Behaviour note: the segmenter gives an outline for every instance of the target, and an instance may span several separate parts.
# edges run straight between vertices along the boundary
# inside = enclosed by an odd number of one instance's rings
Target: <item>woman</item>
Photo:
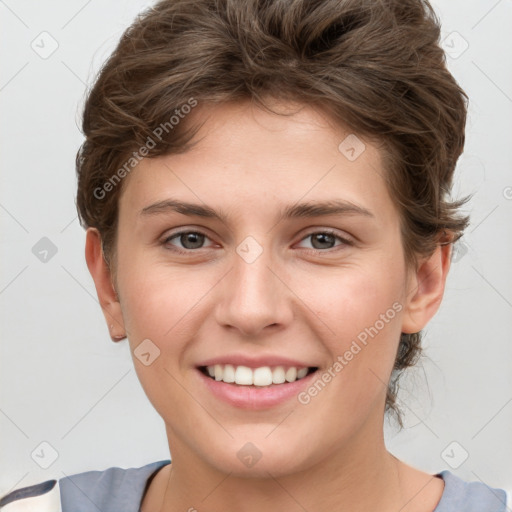
[[[439,308],[450,264],[451,248],[469,222],[456,211],[465,201],[450,202],[448,195],[455,165],[463,149],[467,97],[445,67],[439,24],[429,3],[421,0],[282,1],[164,0],[147,10],[127,30],[88,95],[83,117],[85,140],[77,156],[77,208],[86,233],[86,258],[113,341],[128,339],[138,377],[147,396],[165,422],[171,458],[137,468],[87,472],[14,491],[1,500],[2,510],[17,511],[31,500],[42,510],[205,511],[318,510],[430,512],[506,510],[506,492],[480,483],[466,483],[448,471],[433,475],[411,467],[388,452],[383,439],[383,415],[393,412],[401,422],[395,396],[400,371],[414,364],[421,350],[421,331]]]

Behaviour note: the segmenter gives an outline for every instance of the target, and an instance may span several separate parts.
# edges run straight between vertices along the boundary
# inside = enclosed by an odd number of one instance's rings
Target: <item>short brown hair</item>
[[[174,115],[177,119],[187,103],[219,104],[239,100],[250,100],[265,108],[265,97],[318,106],[359,135],[382,143],[388,189],[400,212],[404,252],[407,263],[414,266],[418,255],[429,255],[439,243],[451,243],[461,236],[470,219],[457,215],[457,210],[468,198],[451,202],[449,197],[455,165],[464,147],[467,96],[447,69],[445,55],[440,45],[440,23],[428,0],[163,0],[141,13],[124,33],[115,50],[103,66],[85,102],[82,127],[85,139],[75,159],[78,179],[77,207],[82,227],[96,227],[101,235],[105,260],[115,275],[118,205],[123,183],[121,179],[129,170],[125,163],[145,146],[144,156],[151,157],[187,150],[197,128],[169,120]],[[403,427],[397,400],[397,383],[403,369],[415,364],[421,352],[421,332],[413,334],[402,333],[386,398],[386,411],[392,410]],[[159,125],[167,128],[153,148],[149,142]]]

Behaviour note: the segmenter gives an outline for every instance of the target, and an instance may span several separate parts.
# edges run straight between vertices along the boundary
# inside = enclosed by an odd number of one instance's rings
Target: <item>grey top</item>
[[[30,504],[40,512],[140,512],[140,505],[150,482],[160,468],[170,463],[168,459],[151,463],[141,467],[124,469],[115,466],[102,471],[91,471],[80,473],[56,480],[50,480],[31,486],[12,491],[0,499],[0,512],[22,512]],[[440,501],[433,512],[506,512],[506,507],[511,505],[509,493],[502,489],[493,488],[480,482],[466,482],[449,471],[445,470],[435,475],[444,479],[445,487]]]

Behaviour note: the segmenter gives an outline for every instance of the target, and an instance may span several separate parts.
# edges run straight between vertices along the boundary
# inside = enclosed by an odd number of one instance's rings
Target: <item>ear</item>
[[[88,228],[86,234],[85,256],[88,268],[94,281],[99,301],[113,341],[119,341],[126,337],[124,323],[119,299],[112,281],[112,276],[104,257],[101,241],[101,236],[99,232],[96,228]]]
[[[417,270],[411,274],[408,284],[407,295],[405,302],[404,313],[402,317],[402,333],[416,333],[423,329],[438,310],[442,300],[447,276],[450,267],[452,244],[448,243],[444,245],[438,245],[435,251],[430,257],[420,260]]]

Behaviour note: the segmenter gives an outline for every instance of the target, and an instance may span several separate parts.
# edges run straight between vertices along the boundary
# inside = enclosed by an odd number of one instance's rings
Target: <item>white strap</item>
[[[37,496],[20,498],[13,501],[0,508],[0,512],[62,512],[61,508],[60,491],[59,482],[58,479],[53,488],[45,493]]]

